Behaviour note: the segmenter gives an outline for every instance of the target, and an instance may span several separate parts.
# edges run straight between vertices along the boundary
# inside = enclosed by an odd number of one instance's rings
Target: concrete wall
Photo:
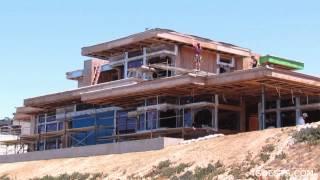
[[[133,152],[140,152],[154,150],[158,150],[162,149],[167,146],[177,144],[183,140],[181,139],[169,138],[159,137],[159,138],[130,141],[115,143],[96,145],[69,148],[52,150],[31,152],[23,154],[16,154],[12,155],[0,156],[0,163],[9,163],[25,161],[44,160],[62,158],[68,158],[81,157],[101,155],[116,154],[126,153]]]

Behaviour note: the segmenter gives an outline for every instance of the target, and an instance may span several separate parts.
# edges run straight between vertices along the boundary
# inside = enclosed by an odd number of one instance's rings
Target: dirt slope
[[[249,152],[256,159],[258,158],[262,148],[268,144],[274,145],[275,149],[273,154],[282,152],[286,153],[286,157],[282,160],[272,160],[272,157],[267,162],[255,165],[259,168],[269,167],[267,168],[309,168],[316,169],[320,167],[320,145],[311,147],[304,145],[296,145],[288,146],[289,134],[296,128],[292,128],[272,129],[261,131],[242,133],[215,138],[187,144],[181,144],[168,147],[162,150],[114,155],[110,155],[76,158],[71,158],[14,163],[0,164],[0,175],[7,174],[11,177],[18,179],[28,179],[34,177],[41,177],[47,175],[58,175],[63,173],[84,172],[94,173],[98,172],[102,172],[108,175],[107,179],[125,179],[129,176],[133,175],[142,177],[149,172],[162,161],[169,160],[174,164],[187,163],[193,164],[185,170],[191,170],[198,166],[203,167],[209,164],[219,161],[223,163],[225,167],[230,167],[236,164],[240,164],[247,159]]]

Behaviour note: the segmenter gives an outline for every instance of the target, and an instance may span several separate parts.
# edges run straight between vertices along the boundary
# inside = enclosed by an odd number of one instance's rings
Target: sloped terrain
[[[54,176],[59,176],[60,174],[85,173],[104,173],[96,179],[145,179],[149,178],[164,179],[211,179],[214,177],[221,179],[233,179],[238,178],[242,179],[253,178],[258,178],[263,170],[269,171],[284,169],[292,171],[297,169],[308,170],[312,170],[313,175],[312,178],[315,178],[314,174],[318,173],[320,169],[320,144],[315,144],[299,143],[293,144],[292,134],[298,130],[295,126],[288,128],[269,129],[261,131],[249,132],[225,136],[199,141],[170,146],[162,150],[122,154],[75,158],[71,158],[24,162],[0,164],[0,174],[15,179],[27,179],[49,175]],[[286,174],[281,175],[285,178]]]

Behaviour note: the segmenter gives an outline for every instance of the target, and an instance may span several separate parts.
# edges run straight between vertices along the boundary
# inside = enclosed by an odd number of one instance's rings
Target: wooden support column
[[[241,95],[240,100],[240,105],[241,109],[240,114],[240,131],[242,131],[242,132],[246,131],[246,110],[245,101],[243,97]]]
[[[216,70],[216,74],[220,74],[219,64],[220,60],[220,55],[218,52],[216,55],[216,65],[217,69]]]
[[[144,112],[144,130],[147,130],[147,113],[145,109]],[[144,99],[145,104],[145,108],[147,105],[147,99]]]
[[[260,114],[261,118],[261,122],[260,120],[259,124],[260,129],[265,129],[265,86],[263,85],[261,85],[261,116]]]
[[[215,124],[214,128],[217,132],[218,130],[219,127],[218,126],[218,120],[219,122],[218,115],[219,101],[219,97],[216,93],[215,95],[215,99],[214,114],[214,126]]]
[[[124,61],[125,59],[124,64],[124,79],[127,79],[128,77],[128,52],[125,52],[125,57]]]
[[[147,64],[147,50],[145,46],[143,49],[143,66],[146,66]],[[146,75],[144,72],[143,74],[143,79],[147,78],[146,77]]]
[[[281,116],[280,105],[280,101],[281,103],[280,99],[277,99],[276,102],[276,127],[279,128],[281,127]]]
[[[173,60],[174,64],[174,67],[177,67],[177,65],[176,61],[178,56],[179,50],[179,49],[178,45],[174,45],[174,53],[175,55]],[[173,73],[173,75],[176,75],[176,70],[174,70]]]
[[[296,124],[298,124],[298,121],[301,114],[300,99],[300,97],[296,97],[295,99],[296,101],[295,102],[296,110],[295,108],[296,112],[295,114],[296,116]]]
[[[159,109],[155,110],[157,111],[156,124],[156,130],[160,125],[160,113]],[[157,106],[159,105],[159,96],[158,95],[156,96]]]
[[[114,125],[113,132],[113,136],[116,136],[117,135],[116,128],[117,127],[116,120],[117,110],[114,110]],[[116,142],[116,140],[114,137],[113,141]]]

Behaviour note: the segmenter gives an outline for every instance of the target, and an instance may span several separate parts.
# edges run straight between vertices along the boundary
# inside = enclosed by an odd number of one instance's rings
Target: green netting
[[[300,70],[304,68],[304,63],[299,62],[282,58],[277,57],[268,55],[266,56],[264,56],[260,57],[259,62],[261,64],[266,64],[266,63],[270,64],[274,64],[279,66],[283,66],[283,67],[291,69]]]

